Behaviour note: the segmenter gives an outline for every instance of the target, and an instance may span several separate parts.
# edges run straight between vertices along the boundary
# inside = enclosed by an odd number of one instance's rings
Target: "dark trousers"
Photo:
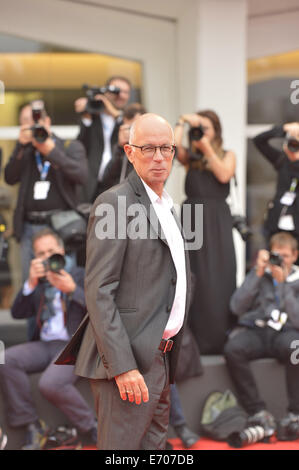
[[[176,384],[172,384],[170,387],[170,410],[169,421],[170,425],[174,427],[183,425],[185,424],[185,420],[180,398],[177,388]]]
[[[237,391],[240,402],[245,409],[249,414],[253,414],[265,408],[265,404],[259,394],[250,366],[250,361],[261,358],[276,358],[285,365],[287,392],[288,392],[289,410],[297,414],[299,413],[299,364],[293,364],[291,360],[291,356],[294,351],[291,347],[292,342],[299,339],[299,331],[292,329],[278,332],[270,327],[262,328],[257,327],[252,329],[246,328],[238,328],[232,332],[224,349],[224,353],[230,374]]]
[[[95,417],[93,412],[74,385],[77,377],[74,373],[74,366],[66,366],[56,365],[52,362],[67,343],[63,341],[35,341],[8,348],[5,352],[5,364],[0,365],[0,381],[9,425],[15,427],[27,425],[38,419],[32,393],[28,374],[32,373],[43,372],[39,382],[39,390],[45,398],[58,408],[67,416],[71,423],[82,432],[90,430],[95,424]]]
[[[99,450],[165,450],[168,428],[170,402],[169,395],[169,368],[168,353],[164,354],[158,350],[150,370],[143,375],[144,379],[149,391],[149,401],[146,403],[143,402],[139,405],[121,399],[118,388],[114,379],[110,380],[100,379],[98,380],[90,379],[91,387],[93,392],[98,419],[98,446]]]

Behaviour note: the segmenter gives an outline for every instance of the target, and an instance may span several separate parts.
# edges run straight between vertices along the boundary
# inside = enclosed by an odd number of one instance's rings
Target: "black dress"
[[[227,332],[232,326],[232,317],[229,307],[230,298],[236,287],[236,264],[234,247],[232,235],[232,217],[228,206],[225,200],[229,193],[229,183],[223,184],[218,181],[211,171],[194,168],[189,168],[186,178],[185,187],[187,199],[184,203],[191,205],[192,218],[194,219],[194,210],[195,204],[203,204],[203,244],[201,249],[189,251],[191,267],[194,277],[193,301],[189,313],[189,324],[202,354],[222,354]],[[187,222],[183,218],[183,225]],[[191,225],[193,230],[195,221]]]

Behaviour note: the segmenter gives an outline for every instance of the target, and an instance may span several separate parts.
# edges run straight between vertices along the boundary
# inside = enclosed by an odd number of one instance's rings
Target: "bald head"
[[[145,113],[137,118],[131,127],[129,140],[130,144],[134,143],[138,137],[146,132],[147,133],[151,129],[161,129],[163,128],[169,131],[172,137],[172,145],[174,142],[174,136],[172,128],[168,122],[162,117],[156,114],[152,113]]]
[[[133,165],[135,170],[141,179],[157,193],[161,197],[163,190],[164,184],[169,175],[172,166],[172,162],[174,155],[174,136],[173,131],[170,125],[165,119],[158,115],[150,113],[146,113],[137,118],[131,128],[129,142],[131,142],[123,147],[129,160]]]

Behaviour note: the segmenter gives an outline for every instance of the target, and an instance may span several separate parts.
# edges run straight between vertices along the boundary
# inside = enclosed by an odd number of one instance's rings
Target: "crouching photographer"
[[[259,425],[266,429],[275,429],[275,421],[273,416],[267,411],[265,402],[261,398],[252,372],[250,368],[250,361],[261,358],[270,357],[277,359],[285,365],[288,398],[289,402],[287,421],[295,417],[299,421],[299,367],[292,360],[292,343],[299,340],[299,268],[294,264],[298,256],[298,245],[296,239],[291,235],[285,232],[279,232],[270,238],[270,252],[266,250],[259,251],[255,267],[247,275],[244,282],[233,295],[231,301],[231,309],[238,318],[238,325],[230,334],[224,350],[227,366],[237,391],[240,402],[250,416],[248,424],[255,426]]]
[[[42,372],[39,382],[39,390],[44,397],[63,412],[73,425],[92,443],[96,442],[96,428],[94,414],[74,385],[77,377],[74,373],[74,366],[64,367],[53,364],[54,359],[65,346],[83,318],[86,312],[84,292],[84,268],[76,267],[71,257],[66,256],[62,240],[50,229],[46,228],[37,233],[33,239],[33,246],[35,257],[31,262],[29,276],[23,287],[17,295],[11,310],[13,318],[22,318],[35,317],[35,329],[33,338],[27,343],[21,344],[7,348],[5,356],[5,364],[0,366],[0,382],[3,392],[8,424],[13,427],[27,427],[27,434],[23,449],[41,449],[45,444],[49,428],[44,422],[40,420],[34,403],[28,374]]]
[[[285,124],[281,126],[276,126],[271,129],[256,136],[253,141],[258,149],[274,168],[277,173],[276,191],[273,199],[269,203],[264,225],[266,239],[268,241],[271,235],[279,231],[287,231],[299,240],[299,202],[298,198],[299,186],[299,122],[294,122]],[[271,140],[276,138],[282,139],[282,146],[280,149],[271,145]]]
[[[28,277],[30,262],[33,256],[32,247],[32,236],[42,228],[47,226],[53,227],[54,221],[54,216],[63,211],[75,211],[77,204],[77,194],[78,186],[86,183],[88,170],[85,149],[80,141],[63,141],[53,134],[51,130],[51,120],[46,111],[43,101],[39,100],[23,106],[19,114],[20,129],[19,138],[15,148],[5,168],[5,180],[7,184],[12,185],[20,183],[16,208],[14,215],[14,235],[21,244],[22,275],[23,281]]]

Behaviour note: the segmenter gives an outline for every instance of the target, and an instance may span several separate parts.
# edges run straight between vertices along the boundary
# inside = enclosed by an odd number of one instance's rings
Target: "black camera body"
[[[42,262],[43,265],[45,269],[45,271],[51,271],[57,273],[59,273],[60,270],[64,268],[65,264],[65,257],[62,255],[57,253],[52,255],[47,259]]]
[[[233,223],[233,228],[237,228],[236,229],[242,237],[243,241],[247,241],[252,234],[252,232],[249,227],[248,228],[247,222],[245,217],[240,215],[236,215],[232,217]]]
[[[85,90],[86,95],[88,99],[87,105],[85,111],[91,114],[98,114],[104,107],[104,103],[100,100],[95,99],[95,96],[101,94],[99,95],[104,94],[108,92],[118,95],[121,91],[120,88],[116,87],[112,85],[102,87],[92,86],[87,85],[89,84],[85,84],[81,87]]]
[[[269,262],[271,265],[276,266],[277,266],[281,267],[283,263],[283,259],[279,253],[273,252],[271,251],[270,253]]]
[[[44,104],[42,100],[36,100],[38,101],[33,101],[31,105],[32,107],[32,117],[34,121],[35,124],[31,128],[33,135],[34,139],[38,142],[41,143],[45,142],[49,135],[48,131],[45,128],[45,127],[39,124],[39,120],[44,116],[45,111]]]
[[[280,421],[278,424],[277,429],[277,439],[281,441],[290,441],[299,439],[299,421],[298,417],[296,417],[288,416]]]
[[[200,150],[198,149],[194,149],[194,147],[191,143],[200,141],[204,134],[204,132],[203,128],[200,124],[198,127],[191,127],[188,134],[189,140],[189,159],[192,161],[200,161],[203,157],[204,156]]]

